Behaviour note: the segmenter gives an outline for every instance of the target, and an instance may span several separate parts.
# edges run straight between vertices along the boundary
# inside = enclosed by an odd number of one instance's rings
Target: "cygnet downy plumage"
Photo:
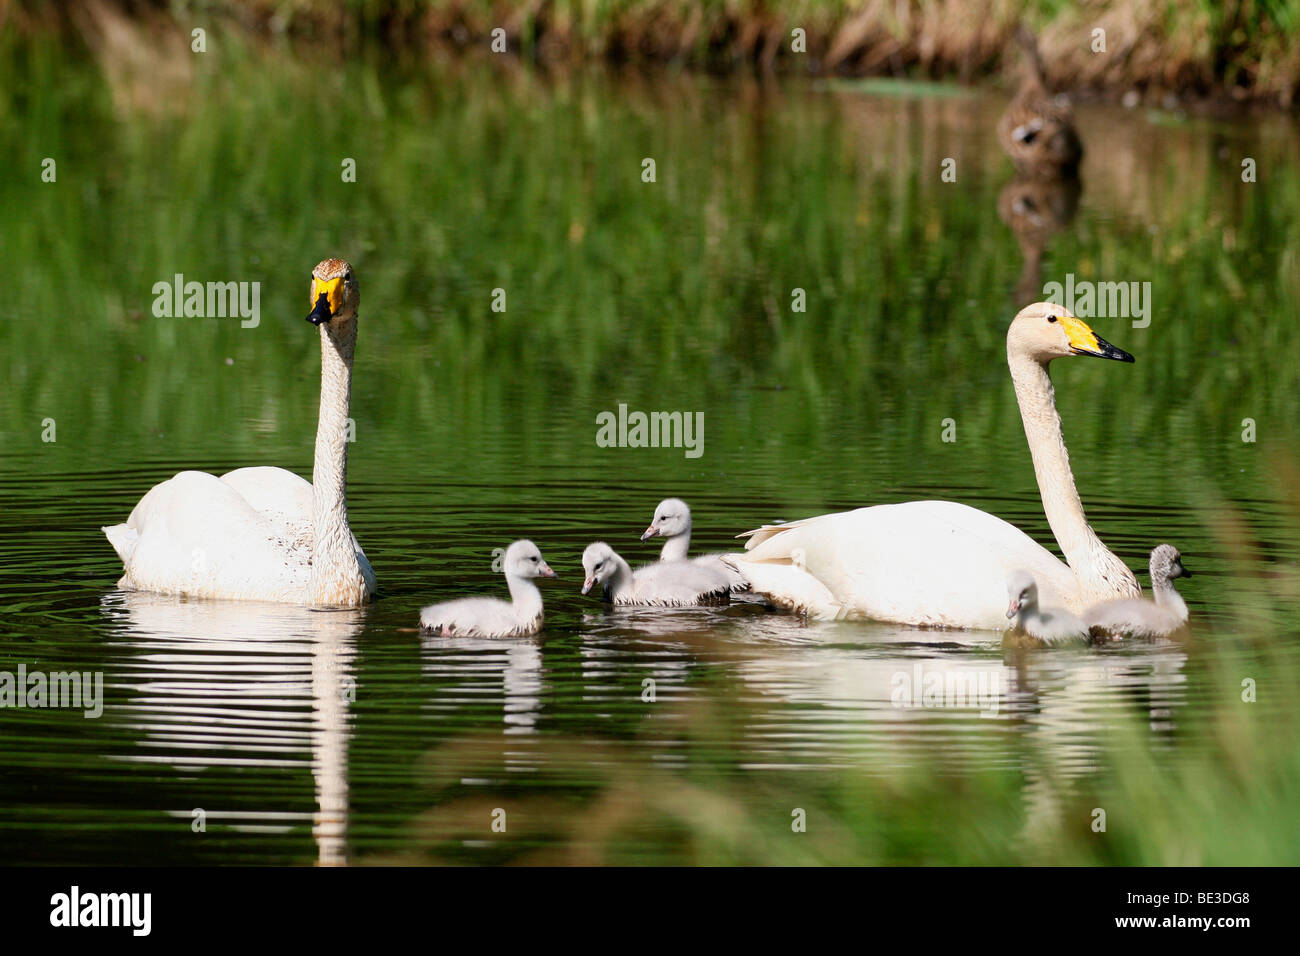
[[[1094,638],[1111,638],[1134,637],[1147,639],[1166,637],[1186,626],[1189,615],[1187,605],[1172,583],[1175,578],[1192,576],[1182,563],[1180,553],[1172,545],[1162,544],[1152,550],[1149,566],[1154,600],[1123,599],[1100,602],[1084,611],[1083,618]]]
[[[554,577],[555,573],[547,564],[535,544],[527,539],[511,543],[504,556],[503,567],[512,600],[483,597],[465,598],[432,605],[422,609],[420,619],[421,626],[445,636],[510,637],[534,634],[540,630],[543,622],[543,603],[540,591],[533,580],[540,577]]]
[[[585,595],[597,585],[601,585],[606,599],[617,605],[683,606],[727,603],[729,583],[725,576],[689,561],[658,562],[634,571],[606,542],[595,542],[586,548],[583,555],[583,564],[586,575],[582,590]]]
[[[688,558],[692,524],[690,509],[682,499],[668,498],[660,502],[656,509],[651,523],[642,536],[643,541],[659,535],[665,539],[660,556],[661,562],[688,561],[724,576],[732,592],[747,590],[749,585],[744,576],[734,567],[723,562],[720,555],[712,554]]]

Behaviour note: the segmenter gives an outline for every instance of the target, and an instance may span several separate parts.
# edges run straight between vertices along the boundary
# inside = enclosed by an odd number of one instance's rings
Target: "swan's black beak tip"
[[[322,292],[318,297],[315,305],[310,314],[306,317],[306,321],[318,326],[330,320],[331,316],[330,308],[328,298],[326,294]]]
[[[1082,347],[1074,344],[1071,349],[1076,354],[1086,356],[1120,361],[1130,363],[1135,363],[1135,356],[1113,345],[1094,333],[1095,344]]]
[[[1098,336],[1096,338],[1098,347],[1097,356],[1106,359],[1116,360],[1121,362],[1134,363],[1136,358],[1126,351],[1115,346]]]

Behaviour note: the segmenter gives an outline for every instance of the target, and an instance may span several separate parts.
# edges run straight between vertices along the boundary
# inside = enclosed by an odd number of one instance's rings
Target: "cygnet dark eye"
[[[1057,317],[1053,315],[1052,315],[1048,317],[1049,324],[1050,323],[1054,323],[1057,321]]]

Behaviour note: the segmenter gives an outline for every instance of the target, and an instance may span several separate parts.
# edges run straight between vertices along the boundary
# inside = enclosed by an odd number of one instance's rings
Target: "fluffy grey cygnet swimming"
[[[1006,614],[1009,619],[1013,619],[1013,631],[1031,638],[1035,641],[1048,644],[1057,644],[1088,641],[1088,630],[1083,621],[1068,610],[1060,608],[1043,608],[1038,605],[1038,586],[1032,575],[1024,571],[1017,571],[1010,576],[1007,585],[1009,604]]]
[[[726,576],[689,561],[672,561],[655,563],[634,571],[610,546],[603,542],[595,542],[585,549],[582,559],[586,577],[582,588],[584,595],[600,584],[606,599],[617,605],[685,606],[727,603],[730,585]]]
[[[545,561],[536,545],[530,540],[519,540],[510,545],[504,556],[503,568],[511,597],[510,601],[484,597],[465,598],[432,605],[421,609],[420,627],[434,631],[443,636],[503,637],[530,635],[540,630],[543,622],[543,603],[540,591],[533,580],[540,577],[554,577],[555,573]]]
[[[1187,605],[1173,585],[1173,578],[1190,577],[1191,573],[1183,566],[1179,551],[1170,544],[1161,544],[1151,552],[1149,567],[1154,600],[1134,599],[1122,599],[1100,602],[1084,611],[1083,619],[1090,629],[1094,638],[1117,638],[1122,637],[1157,638],[1169,636],[1186,625],[1189,615]]]
[[[643,541],[659,535],[665,539],[660,556],[661,562],[688,560],[693,563],[710,569],[726,578],[732,592],[744,591],[749,587],[747,580],[737,569],[723,562],[720,555],[712,554],[688,558],[692,524],[690,509],[682,499],[668,498],[660,502],[656,509],[651,523],[642,536]]]

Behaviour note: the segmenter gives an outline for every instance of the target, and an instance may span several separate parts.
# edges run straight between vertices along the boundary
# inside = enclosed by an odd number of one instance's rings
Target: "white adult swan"
[[[1037,585],[1032,575],[1024,571],[1016,571],[1010,577],[1007,584],[1009,603],[1005,616],[1013,621],[1011,639],[1028,637],[1034,643],[1058,644],[1065,643],[1085,643],[1089,636],[1088,628],[1080,618],[1065,609],[1042,607],[1039,602]]]
[[[642,542],[657,535],[665,538],[660,555],[660,562],[683,561],[688,560],[697,565],[708,568],[727,578],[732,592],[747,590],[748,583],[736,569],[724,563],[717,553],[688,558],[692,526],[691,512],[686,503],[679,498],[668,498],[660,502],[656,509],[651,523],[641,537]]]
[[[1007,521],[965,505],[946,501],[921,501],[871,507],[764,527],[747,533],[746,553],[726,556],[756,591],[778,605],[824,619],[859,617],[913,625],[1000,629],[1005,626],[1003,595],[1008,575],[1020,569],[1033,574],[1046,602],[1078,611],[1097,601],[1141,594],[1135,576],[1099,539],[1087,522],[1071,472],[1047,366],[1053,358],[1082,355],[1132,362],[1134,357],[1102,340],[1088,325],[1058,305],[1042,302],[1025,307],[1012,322],[1007,335],[1008,362],[1047,519],[1068,566]]]
[[[503,566],[511,597],[511,601],[482,597],[463,598],[422,608],[420,619],[421,626],[444,636],[500,638],[530,635],[540,630],[543,622],[543,605],[541,593],[533,580],[539,577],[555,577],[555,573],[544,560],[539,549],[532,541],[524,539],[512,543],[505,552]]]
[[[602,585],[605,598],[617,605],[686,606],[705,604],[727,603],[730,586],[727,577],[720,572],[685,561],[650,564],[635,571],[605,542],[594,542],[586,548],[582,558],[585,574],[582,593],[586,594],[598,585]]]
[[[1149,639],[1169,636],[1186,625],[1189,617],[1187,605],[1172,583],[1176,577],[1191,577],[1191,573],[1183,566],[1179,551],[1170,544],[1161,544],[1151,552],[1149,566],[1154,602],[1136,598],[1105,601],[1087,609],[1082,616],[1094,638],[1136,637]]]
[[[270,601],[320,607],[356,607],[368,601],[376,589],[373,570],[349,528],[346,503],[347,429],[359,292],[351,265],[340,259],[325,259],[313,269],[308,321],[320,327],[322,355],[321,395],[312,484],[286,470],[273,467],[242,468],[220,476],[189,470],[155,486],[141,499],[125,523],[103,529],[125,566],[118,586],[122,588],[223,599]]]

